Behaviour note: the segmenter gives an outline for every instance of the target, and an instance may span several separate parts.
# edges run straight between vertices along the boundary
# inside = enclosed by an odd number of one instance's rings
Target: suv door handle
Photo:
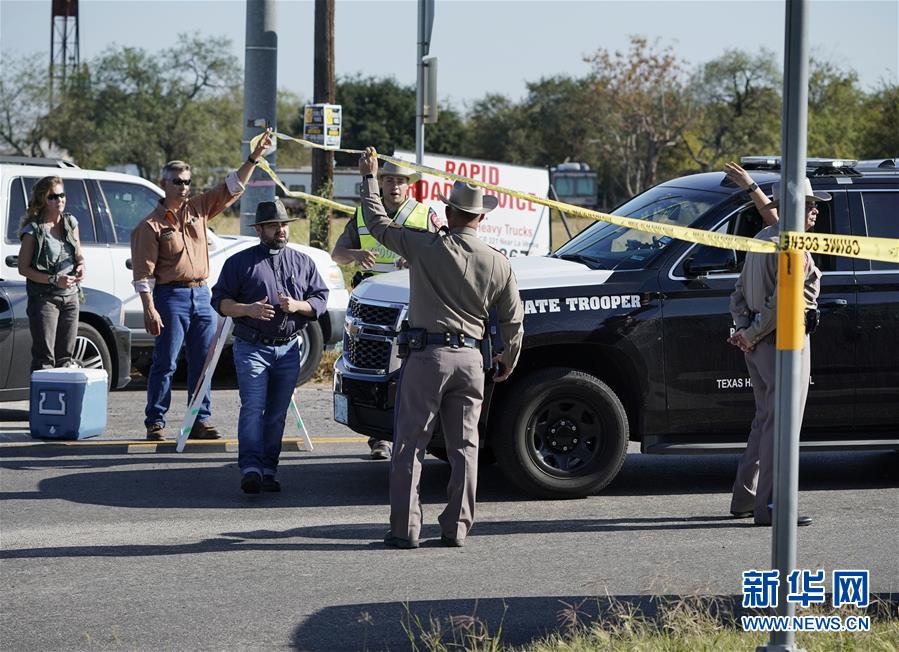
[[[10,255],[5,258],[5,263],[7,267],[13,268],[17,268],[18,264],[18,255]]]
[[[845,299],[835,299],[834,300],[830,300],[821,303],[819,307],[825,312],[829,312],[833,313],[844,312],[848,309],[849,302]]]

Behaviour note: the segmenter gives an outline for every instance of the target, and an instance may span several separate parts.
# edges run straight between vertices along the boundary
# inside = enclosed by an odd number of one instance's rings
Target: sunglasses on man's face
[[[810,211],[814,209],[817,209],[817,203],[815,202],[807,202],[806,205],[806,211]]]
[[[189,186],[191,183],[191,179],[177,179],[177,178],[171,180],[173,184],[181,186]]]
[[[47,200],[50,201],[60,200],[65,198],[66,197],[66,193],[64,192],[60,192],[62,193],[52,193],[47,195]]]

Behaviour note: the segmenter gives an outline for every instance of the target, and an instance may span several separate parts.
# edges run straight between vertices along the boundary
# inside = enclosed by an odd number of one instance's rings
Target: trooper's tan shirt
[[[167,210],[161,199],[153,212],[136,225],[131,234],[131,246],[133,273],[133,283],[138,291],[151,291],[155,283],[163,284],[206,280],[209,274],[208,245],[206,231],[208,221],[222,211],[243,192],[244,188],[233,171],[222,184],[205,193],[189,198],[177,211]]]
[[[776,293],[778,258],[776,254],[757,253],[749,252],[746,257],[743,268],[730,299],[730,311],[737,329],[745,329],[744,334],[750,343],[754,344],[775,330],[776,324]],[[807,253],[804,287],[804,296],[807,310],[816,308],[820,287],[821,272],[814,263],[811,255]],[[777,242],[779,238],[779,225],[775,224],[760,231],[754,238]]]
[[[396,225],[387,215],[380,198],[376,179],[363,179],[362,188],[363,218],[373,237],[410,262],[410,298],[408,319],[410,326],[434,333],[460,333],[476,339],[483,339],[489,308],[496,306],[498,323],[505,347],[502,357],[503,364],[510,369],[517,363],[522,343],[523,308],[514,274],[506,257],[479,240],[476,229],[456,228],[445,235]]]

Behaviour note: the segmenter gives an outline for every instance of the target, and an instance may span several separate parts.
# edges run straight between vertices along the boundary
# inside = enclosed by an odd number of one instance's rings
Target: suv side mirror
[[[737,269],[737,258],[734,250],[709,247],[704,247],[683,261],[683,267],[684,275],[689,278],[693,278],[712,273],[734,273]]]

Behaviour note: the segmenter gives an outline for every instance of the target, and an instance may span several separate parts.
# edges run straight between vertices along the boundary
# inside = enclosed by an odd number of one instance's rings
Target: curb
[[[84,440],[62,441],[37,440],[29,438],[21,441],[0,441],[0,458],[7,452],[29,450],[37,455],[43,452],[78,454],[120,454],[143,453],[176,453],[176,440],[153,442],[140,439],[106,440]],[[229,453],[238,451],[238,441],[235,437],[216,440],[188,440],[183,453]],[[341,436],[312,438],[313,444],[346,444],[365,443],[368,438],[361,436]],[[297,437],[283,437],[283,450],[307,452],[303,438]]]

